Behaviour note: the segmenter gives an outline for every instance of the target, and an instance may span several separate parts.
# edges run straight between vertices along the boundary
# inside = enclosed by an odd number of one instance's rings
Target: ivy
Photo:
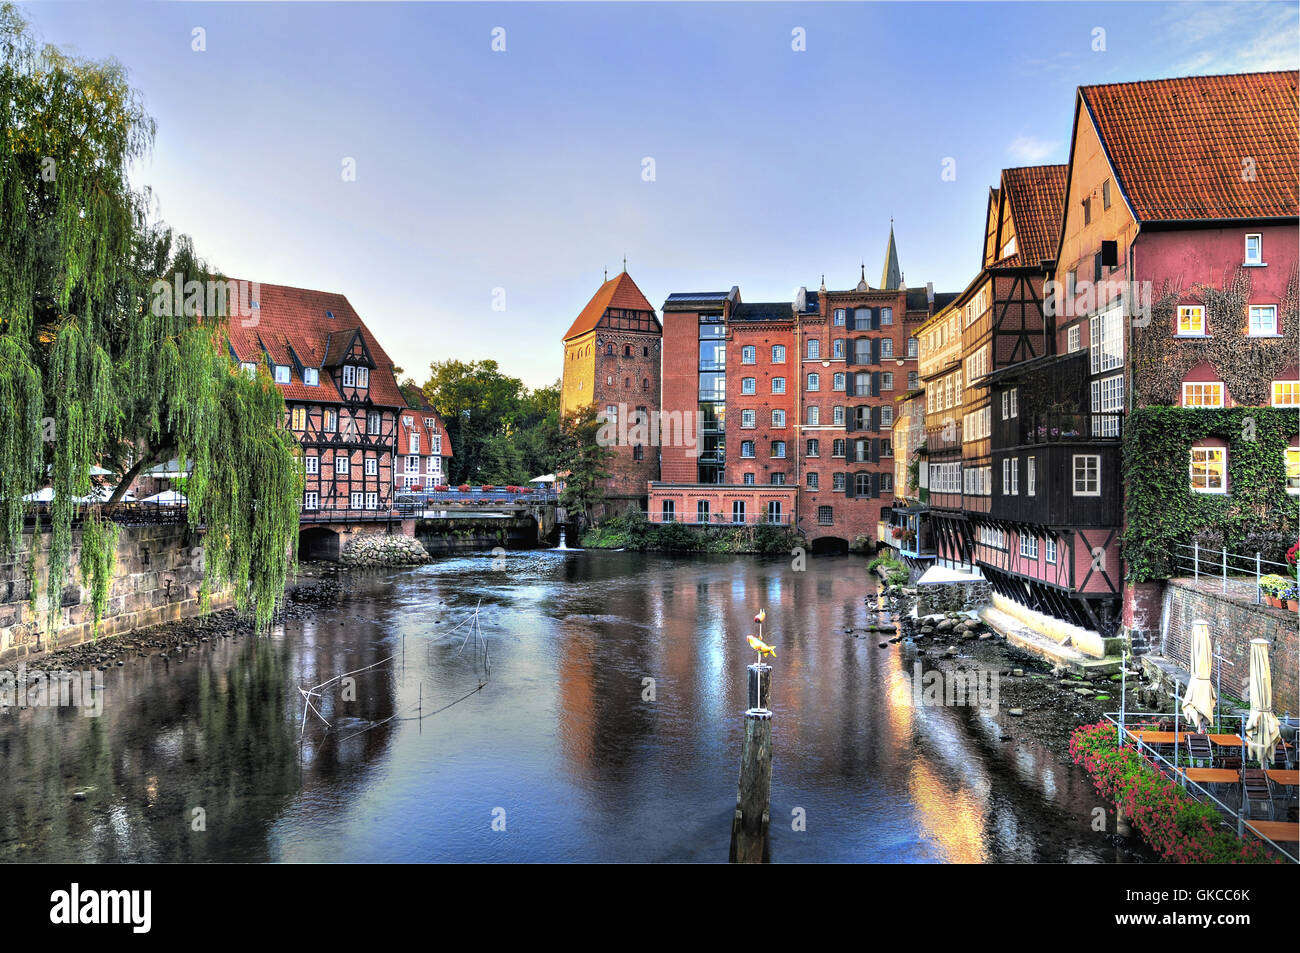
[[[1215,409],[1153,406],[1135,410],[1126,418],[1123,439],[1123,471],[1125,475],[1125,527],[1122,539],[1122,554],[1128,565],[1128,580],[1135,582],[1162,580],[1173,575],[1176,546],[1189,544],[1204,533],[1211,533],[1230,550],[1245,551],[1247,538],[1263,532],[1284,533],[1293,538],[1300,513],[1296,497],[1285,492],[1285,450],[1300,431],[1300,416],[1293,410],[1258,407]],[[1208,438],[1219,438],[1228,445],[1228,494],[1193,493],[1189,484],[1190,447]]]

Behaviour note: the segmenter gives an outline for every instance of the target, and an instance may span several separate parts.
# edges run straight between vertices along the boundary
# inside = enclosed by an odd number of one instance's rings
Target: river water
[[[1121,855],[1091,824],[1098,803],[1085,774],[1029,741],[1002,741],[1008,716],[970,707],[914,706],[912,649],[905,644],[878,647],[882,635],[845,634],[867,624],[871,585],[860,557],[822,557],[795,572],[789,561],[739,557],[668,558],[648,553],[552,551],[449,557],[416,569],[347,576],[340,598],[262,638],[215,641],[190,650],[185,660],[135,659],[105,673],[104,714],[91,718],[72,708],[0,712],[0,861],[726,861],[739,763],[748,635],[756,609],[767,607],[766,639],[775,644],[772,861],[915,862],[1115,862]],[[327,682],[306,711],[300,691]]]

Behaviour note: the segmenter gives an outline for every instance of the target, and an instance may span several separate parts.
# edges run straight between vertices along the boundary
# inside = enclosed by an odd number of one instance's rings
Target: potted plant
[[[1285,602],[1288,609],[1292,611],[1300,610],[1300,587],[1292,585],[1282,592],[1279,598]]]
[[[1276,574],[1269,574],[1259,579],[1259,588],[1267,603],[1275,607],[1281,607],[1283,603],[1279,597],[1281,592],[1290,587],[1290,581],[1284,577]]]

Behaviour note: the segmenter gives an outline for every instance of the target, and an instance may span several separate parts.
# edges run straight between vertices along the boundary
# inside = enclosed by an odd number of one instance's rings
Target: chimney
[[[927,282],[926,289],[926,293],[927,301],[930,307],[932,311],[935,298],[935,295],[933,282]]]
[[[806,309],[807,294],[806,287],[802,286],[796,291],[793,302],[793,308],[796,313],[803,313]]]

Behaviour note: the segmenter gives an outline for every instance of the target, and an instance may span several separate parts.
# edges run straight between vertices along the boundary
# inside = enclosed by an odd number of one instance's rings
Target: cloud
[[[1172,6],[1158,24],[1158,31],[1163,32],[1181,57],[1172,72],[1179,74],[1249,72],[1296,68],[1300,63],[1296,41],[1297,24],[1300,20],[1295,5],[1268,3],[1227,4]]]
[[[1063,144],[1060,140],[1049,141],[1030,135],[1021,135],[1014,138],[1007,148],[1008,154],[1026,164],[1036,164],[1051,156],[1059,150]]]

